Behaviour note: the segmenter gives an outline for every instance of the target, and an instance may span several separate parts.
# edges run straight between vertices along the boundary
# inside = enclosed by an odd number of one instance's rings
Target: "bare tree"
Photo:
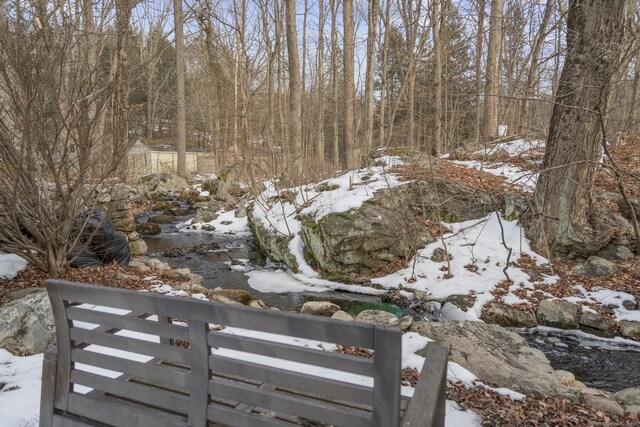
[[[176,119],[177,131],[177,175],[186,176],[186,116],[185,93],[185,72],[184,47],[183,20],[182,0],[174,0],[174,20],[175,32],[176,54],[176,81],[177,115]]]
[[[484,142],[489,141],[497,135],[498,113],[499,79],[500,58],[502,33],[502,27],[504,0],[492,0],[491,7],[489,38],[484,99],[483,136]]]
[[[542,169],[535,193],[536,208],[529,232],[537,247],[544,250],[547,242],[551,253],[563,255],[572,251],[581,255],[589,255],[606,245],[618,233],[624,232],[610,212],[605,212],[591,199],[597,165],[602,152],[603,124],[614,75],[628,46],[632,4],[631,0],[575,0],[570,3],[567,22],[567,55],[561,76],[550,126]]]
[[[344,129],[344,150],[343,165],[346,169],[354,165],[355,136],[355,94],[354,71],[354,46],[355,42],[354,29],[354,15],[353,0],[343,0],[343,59],[344,81],[344,118],[345,122]]]
[[[370,0],[368,8],[368,21],[367,52],[365,84],[365,114],[364,127],[363,150],[365,154],[369,152],[373,144],[374,95],[374,78],[376,58],[376,26],[378,19],[378,10],[379,0]]]
[[[302,116],[301,95],[302,89],[300,79],[300,72],[296,25],[296,0],[286,0],[286,31],[289,65],[289,142],[291,153],[291,163],[294,175],[297,179],[301,171],[302,133]]]

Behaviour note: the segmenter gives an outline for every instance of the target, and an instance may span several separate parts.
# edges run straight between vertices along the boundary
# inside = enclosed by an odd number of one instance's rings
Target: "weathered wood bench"
[[[60,281],[47,281],[47,286],[57,330],[58,347],[46,353],[44,358],[40,421],[41,426],[201,426],[211,425],[254,426],[328,425],[343,426],[444,426],[447,349],[431,344],[427,348],[428,356],[412,399],[401,398],[401,334],[398,330],[365,324],[182,298]],[[373,359],[319,349],[317,341],[373,350]]]

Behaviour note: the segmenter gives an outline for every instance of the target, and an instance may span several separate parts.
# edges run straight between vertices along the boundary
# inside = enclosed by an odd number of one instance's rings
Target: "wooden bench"
[[[427,346],[427,359],[412,399],[401,398],[401,332],[397,329],[296,314],[54,280],[46,283],[57,330],[57,347],[44,354],[40,422],[41,426],[205,426],[209,425],[256,426],[330,425],[341,426],[444,426],[447,350],[434,344]],[[336,347],[318,342],[373,350],[373,359],[330,351]]]

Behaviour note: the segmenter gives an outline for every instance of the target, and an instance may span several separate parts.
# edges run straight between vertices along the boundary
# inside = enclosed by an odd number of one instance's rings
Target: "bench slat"
[[[373,325],[358,323],[347,323],[333,319],[294,313],[278,312],[261,309],[158,295],[122,289],[117,289],[50,279],[47,283],[58,290],[65,301],[94,304],[133,311],[137,311],[171,317],[191,320],[206,323],[216,322],[218,324],[339,344],[364,348],[373,348]]]
[[[70,328],[70,337],[73,341],[99,345],[129,352],[143,354],[150,356],[177,363],[185,364],[189,364],[189,354],[188,350],[183,348],[156,343],[133,338],[79,328]]]
[[[279,343],[245,336],[212,331],[208,335],[208,344],[213,347],[224,348],[297,362],[368,376],[373,376],[373,360],[331,352]]]
[[[254,414],[241,412],[236,410],[222,405],[212,403],[208,405],[207,412],[207,417],[209,421],[240,427],[292,427],[296,425],[284,421]]]
[[[55,427],[105,427],[106,424],[96,422],[92,422],[88,420],[83,420],[78,417],[74,417],[73,415],[57,415],[57,414],[53,416],[53,421],[52,426]]]
[[[170,411],[186,415],[188,411],[188,407],[189,397],[184,395],[131,382],[118,379],[113,379],[86,372],[76,370],[71,372],[71,380],[74,384],[78,384],[120,397],[160,408],[165,408]]]
[[[186,418],[153,409],[146,406],[138,406],[122,401],[103,396],[99,398],[92,398],[74,393],[69,393],[69,412],[110,425],[118,427],[144,426],[165,427],[183,427],[186,423]]]
[[[69,319],[120,329],[124,329],[173,339],[188,340],[188,333],[186,327],[172,324],[163,323],[137,318],[133,318],[121,315],[103,312],[74,306],[67,308],[67,315]]]
[[[372,388],[296,372],[245,361],[241,361],[223,356],[213,355],[209,359],[209,365],[211,370],[222,375],[228,374],[269,383],[310,394],[316,394],[333,399],[340,399],[351,402],[367,405],[372,405],[373,393]]]
[[[209,392],[213,395],[224,396],[230,399],[247,403],[257,407],[268,408],[277,412],[306,418],[312,420],[341,426],[360,427],[370,426],[372,413],[344,407],[326,402],[288,395],[264,388],[260,389],[250,385],[217,378],[213,378],[209,383]]]
[[[189,371],[183,370],[147,363],[141,363],[122,358],[74,348],[71,352],[71,359],[72,361],[127,374],[154,381],[183,388],[188,388]]]

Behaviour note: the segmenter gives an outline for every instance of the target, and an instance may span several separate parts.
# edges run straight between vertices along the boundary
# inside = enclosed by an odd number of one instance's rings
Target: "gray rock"
[[[468,295],[451,295],[445,299],[445,302],[452,304],[459,308],[465,312],[474,305],[475,301],[475,297]]]
[[[612,262],[597,256],[590,256],[585,262],[574,267],[573,272],[577,274],[593,278],[609,278],[618,271],[617,266]]]
[[[397,326],[399,321],[398,317],[391,313],[385,311],[379,310],[364,310],[357,315],[355,320],[358,322],[368,323],[371,324],[385,326]]]
[[[161,233],[161,229],[159,225],[152,222],[144,222],[146,223],[139,224],[135,230],[141,235],[156,235]]]
[[[117,231],[121,231],[125,233],[130,233],[136,230],[136,222],[134,217],[130,214],[120,218],[114,219],[113,225]]]
[[[55,344],[55,326],[49,300],[46,292],[42,289],[8,303],[0,308],[0,347],[12,353],[21,355],[41,353]]]
[[[187,269],[173,269],[170,268],[161,270],[161,276],[163,279],[181,281],[187,281],[191,278],[189,277],[190,271]]]
[[[638,306],[637,301],[633,300],[624,300],[622,303],[623,307],[628,310],[637,310],[638,308]]]
[[[638,417],[640,414],[640,405],[630,405],[625,408],[625,413],[631,416],[631,417],[638,418]]]
[[[607,396],[601,394],[597,394],[587,393],[582,392],[580,396],[580,400],[587,406],[595,410],[599,411],[603,411],[613,415],[617,415],[620,416],[624,415],[624,410],[620,404],[613,399]]]
[[[598,335],[605,336],[613,336],[613,330],[616,324],[614,320],[600,315],[596,313],[584,312],[580,317],[579,323],[584,331],[589,332],[593,332]]]
[[[493,383],[524,393],[540,395],[561,395],[574,400],[576,399],[575,391],[563,386],[543,353],[528,346],[524,338],[499,326],[476,322],[443,321],[445,322],[414,322],[409,330],[430,338],[442,344],[451,346],[450,359],[472,372],[482,380]]]
[[[617,392],[614,395],[617,401],[627,406],[634,405],[640,405],[640,388],[628,388]]]
[[[396,326],[403,331],[405,331],[409,329],[413,322],[413,318],[409,314],[398,319]]]
[[[166,263],[160,260],[154,258],[150,258],[148,262],[148,266],[153,270],[158,271],[162,271],[168,269],[170,269],[170,266]]]
[[[633,340],[640,341],[640,322],[628,321],[624,320],[620,322],[620,333],[624,336]]]
[[[147,253],[148,249],[146,242],[144,240],[138,239],[139,240],[130,241],[129,243],[129,247],[132,255],[144,255]]]
[[[149,222],[159,224],[166,224],[171,222],[174,221],[174,217],[170,215],[157,215],[150,218],[149,217]]]
[[[435,248],[430,258],[432,262],[439,262],[437,263],[446,262],[447,260],[451,260],[454,258],[449,254],[442,248]]]
[[[339,310],[332,315],[331,318],[344,321],[354,321],[354,317],[347,313],[341,310]]]
[[[628,247],[610,244],[598,251],[597,256],[609,260],[626,260],[634,257],[634,253]]]
[[[481,319],[488,323],[497,324],[506,327],[535,327],[537,323],[535,314],[531,312],[527,312],[499,303],[490,303],[485,307],[481,316]]]
[[[131,243],[131,241],[135,241],[140,239],[140,234],[135,231],[134,231],[128,234],[128,239]]]
[[[180,176],[166,173],[159,174],[154,174],[143,177],[141,179],[145,186],[148,194],[153,197],[163,197],[179,195],[190,187],[189,186],[186,180]]]
[[[337,305],[327,301],[309,301],[304,304],[301,309],[300,313],[321,316],[325,316],[329,317],[333,315],[340,310],[340,307]]]
[[[539,324],[546,326],[554,327],[562,329],[577,329],[579,325],[578,316],[578,311],[579,309],[577,305],[563,300],[543,300],[540,303],[537,313],[537,317]]]

